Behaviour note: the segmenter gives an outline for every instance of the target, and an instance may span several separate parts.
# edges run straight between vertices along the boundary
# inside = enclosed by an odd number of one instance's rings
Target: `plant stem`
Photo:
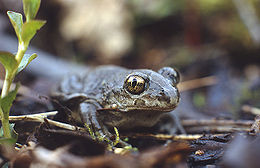
[[[28,44],[24,44],[22,41],[21,43],[19,43],[18,47],[18,51],[15,57],[15,58],[17,62],[17,67],[15,71],[15,73],[19,65],[20,64],[23,57],[28,47]]]
[[[0,112],[1,116],[4,116],[0,118],[2,119],[1,120],[4,136],[6,138],[11,138],[11,134],[9,124],[9,116],[8,112],[7,115],[4,115],[2,108],[0,108]]]
[[[15,76],[16,72],[27,49],[28,45],[24,45],[24,43],[19,43],[18,47],[18,51],[15,57],[15,58],[17,62],[17,66],[10,72],[6,71],[5,78],[3,85],[2,91],[1,94],[1,98],[3,98],[8,95],[11,85]],[[11,138],[11,134],[9,124],[9,111],[4,111],[1,107],[0,109],[1,121],[3,129],[5,139],[6,138]]]
[[[1,120],[4,134],[5,139],[6,138],[11,138],[11,133],[9,121],[9,114],[7,113],[8,114],[3,117],[5,118]]]
[[[9,124],[9,112],[4,112],[2,108],[0,108],[1,121],[4,135],[5,138],[11,138],[11,134]],[[5,79],[3,85],[2,93],[1,94],[1,98],[3,98],[8,95],[8,93],[10,89],[11,84],[13,80],[13,75],[11,75],[6,71]]]
[[[4,135],[5,138],[11,138],[11,134],[9,124],[9,112],[4,112],[2,108],[0,108],[1,121]],[[3,98],[8,95],[8,91],[9,92],[12,81],[13,80],[12,75],[8,75],[10,74],[6,71],[5,79],[4,82],[2,91],[1,96],[1,98]]]
[[[8,72],[6,72],[5,76],[5,80],[4,81],[2,90],[1,97],[2,98],[6,96],[7,96],[8,93],[12,82],[11,75],[10,76]]]

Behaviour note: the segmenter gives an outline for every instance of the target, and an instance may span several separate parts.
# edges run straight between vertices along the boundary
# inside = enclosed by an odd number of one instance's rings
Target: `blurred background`
[[[190,83],[188,87],[182,84],[181,101],[180,105],[176,110],[182,117],[193,118],[221,117],[228,118],[254,118],[251,115],[244,113],[242,109],[243,105],[250,105],[256,107],[260,107],[260,20],[260,0],[254,0],[140,0],[53,0],[43,0],[37,18],[47,20],[47,24],[41,29],[31,43],[32,46],[52,55],[73,62],[89,65],[115,64],[130,68],[148,68],[156,70],[164,66],[176,67],[181,73],[181,81],[185,81],[207,77],[213,81],[200,84]],[[0,0],[0,37],[8,37],[15,39],[15,34],[6,14],[7,10],[22,12],[22,0]],[[9,46],[14,44],[2,38],[2,43]],[[36,88],[30,79],[29,86]],[[2,68],[1,75],[5,74]],[[67,67],[56,67],[60,69]],[[44,57],[44,54],[38,56]]]

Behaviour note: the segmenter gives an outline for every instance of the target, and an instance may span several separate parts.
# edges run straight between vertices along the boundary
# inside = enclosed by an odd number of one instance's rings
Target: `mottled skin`
[[[116,127],[121,130],[131,129],[135,127],[150,127],[156,124],[162,114],[172,111],[178,104],[179,100],[179,93],[176,86],[179,81],[179,77],[177,72],[174,69],[167,67],[161,69],[157,72],[146,69],[131,70],[115,66],[101,66],[79,75],[72,75],[65,78],[64,79],[53,94],[53,96],[57,98],[62,102],[73,107],[74,114],[73,116],[79,121],[85,123],[90,124],[102,134],[108,135],[109,133],[107,128]],[[144,80],[144,89],[137,93],[130,93],[126,86],[127,80],[133,80],[127,77],[134,76],[134,78]],[[135,85],[134,81],[130,87]]]

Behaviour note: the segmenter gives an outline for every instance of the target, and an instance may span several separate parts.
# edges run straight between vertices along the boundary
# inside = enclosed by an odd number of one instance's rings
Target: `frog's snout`
[[[180,95],[178,90],[179,89],[175,88],[170,90],[164,90],[163,93],[162,91],[160,95],[162,95],[157,99],[161,102],[166,104],[164,105],[167,107],[173,107],[175,108],[178,104],[180,99]]]

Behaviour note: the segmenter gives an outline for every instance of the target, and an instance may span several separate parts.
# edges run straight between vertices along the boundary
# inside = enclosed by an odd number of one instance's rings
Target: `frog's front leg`
[[[89,100],[88,100],[81,103],[80,102],[79,109],[81,117],[81,121],[85,124],[90,125],[97,137],[98,136],[99,136],[103,138],[107,138],[108,140],[112,142],[112,140],[110,139],[113,135],[108,129],[99,119],[97,115],[97,109],[101,109],[101,107],[97,102]],[[120,139],[117,141],[123,146],[128,146],[131,144],[126,143]]]
[[[95,133],[97,132],[101,137],[109,136],[109,137],[113,135],[111,134],[103,123],[99,121],[97,114],[97,109],[101,108],[100,105],[93,101],[94,102],[90,101],[86,100],[88,101],[81,102],[79,106],[79,110],[81,117],[81,121],[85,124],[90,125],[93,130],[94,134]]]

